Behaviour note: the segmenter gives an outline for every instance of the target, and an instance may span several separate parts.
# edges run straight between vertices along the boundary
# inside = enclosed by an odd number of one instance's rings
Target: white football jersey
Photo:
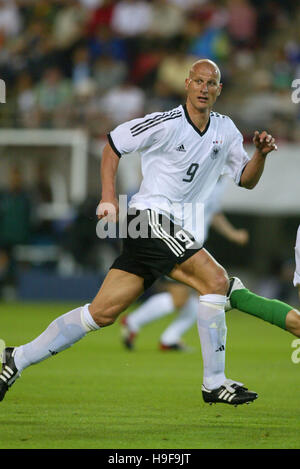
[[[215,112],[211,112],[209,121],[204,131],[200,131],[192,122],[185,106],[181,105],[167,112],[158,112],[147,115],[143,118],[134,119],[118,126],[108,136],[109,142],[114,150],[119,156],[137,151],[141,153],[141,163],[143,179],[139,190],[132,198],[129,206],[140,210],[151,209],[164,214],[169,214],[172,220],[190,232],[198,242],[203,243],[204,237],[204,227],[200,230],[196,214],[205,204],[211,196],[221,175],[229,175],[238,185],[243,169],[250,159],[243,147],[243,137],[230,118]]]
[[[209,229],[213,218],[216,213],[222,212],[221,201],[222,201],[222,197],[225,191],[227,182],[228,182],[226,177],[221,177],[218,181],[213,192],[209,199],[205,202],[204,219],[204,243],[208,236]]]
[[[295,250],[295,257],[296,267],[294,275],[294,286],[300,285],[300,225],[299,225],[297,233],[297,236]]]

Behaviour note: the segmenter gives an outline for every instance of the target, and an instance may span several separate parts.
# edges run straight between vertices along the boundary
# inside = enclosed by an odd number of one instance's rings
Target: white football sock
[[[43,333],[31,342],[16,348],[14,359],[17,368],[20,372],[28,366],[39,362],[66,349],[84,337],[86,333],[100,328],[93,319],[91,315],[87,304],[83,307],[77,308],[59,317],[53,321]]]
[[[225,356],[226,336],[227,330],[226,326],[224,309],[226,301],[226,296],[211,294],[209,295],[204,295],[199,298],[198,320],[197,320],[203,360],[203,384],[208,389],[215,389],[222,385],[226,379],[225,374]]]
[[[131,314],[127,318],[127,323],[130,330],[135,333],[138,333],[141,327],[174,311],[174,306],[172,296],[169,292],[166,292],[158,294],[152,296],[147,300]]]
[[[180,343],[181,338],[184,333],[191,327],[196,323],[197,319],[199,300],[196,296],[191,295],[184,306],[182,307],[178,316],[167,328],[163,333],[161,337],[161,343],[165,345],[170,345]]]

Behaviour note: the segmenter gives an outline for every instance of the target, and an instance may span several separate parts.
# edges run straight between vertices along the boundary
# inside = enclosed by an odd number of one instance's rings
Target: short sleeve
[[[250,160],[248,155],[244,148],[243,143],[243,136],[231,120],[230,120],[229,141],[228,152],[225,166],[224,166],[222,174],[231,177],[234,181],[239,186],[242,173],[245,167]]]
[[[108,139],[111,146],[115,153],[120,157],[124,154],[135,152],[154,145],[160,142],[163,142],[165,133],[165,127],[159,114],[148,115],[143,118],[140,118],[132,120],[120,125],[108,134]]]

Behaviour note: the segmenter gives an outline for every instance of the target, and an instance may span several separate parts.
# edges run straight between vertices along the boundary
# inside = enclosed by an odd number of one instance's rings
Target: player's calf
[[[111,269],[107,275],[98,293],[89,307],[90,314],[99,327],[105,327],[113,324],[120,314],[128,308],[144,291],[144,279],[136,275],[117,269]]]

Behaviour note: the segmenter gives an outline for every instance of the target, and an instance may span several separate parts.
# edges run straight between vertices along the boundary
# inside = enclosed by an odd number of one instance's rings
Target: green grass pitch
[[[291,362],[293,336],[264,322],[237,311],[231,311],[227,316],[228,335],[227,344],[227,376],[243,382],[260,395],[254,403],[235,408],[221,404],[210,406],[203,403],[201,394],[202,364],[200,347],[196,326],[186,334],[185,341],[195,349],[192,353],[160,352],[157,347],[159,335],[170,321],[170,317],[148,325],[139,336],[134,353],[124,350],[121,345],[119,323],[89,335],[70,349],[24,371],[22,376],[11,389],[0,406],[0,448],[37,448],[134,449],[285,448],[300,448],[300,366]],[[0,336],[9,345],[17,345],[27,342],[37,336],[54,318],[76,306],[67,304],[16,304],[0,304],[1,331]]]

